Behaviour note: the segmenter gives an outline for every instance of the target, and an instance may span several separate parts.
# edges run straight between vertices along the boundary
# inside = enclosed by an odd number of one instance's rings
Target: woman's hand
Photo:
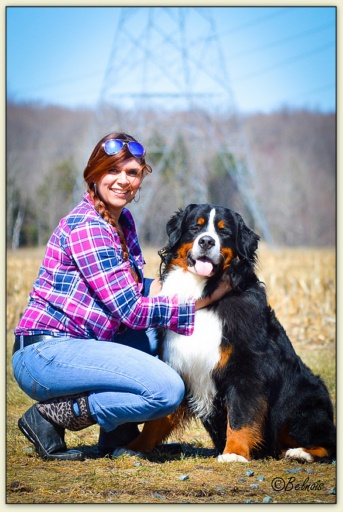
[[[230,282],[229,277],[225,277],[220,283],[211,296],[204,298],[203,298],[196,300],[195,305],[195,309],[196,311],[205,307],[220,299],[227,293],[232,289]]]

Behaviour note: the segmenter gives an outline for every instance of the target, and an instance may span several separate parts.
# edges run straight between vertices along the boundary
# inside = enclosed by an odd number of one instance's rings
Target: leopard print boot
[[[45,419],[54,423],[55,424],[70,430],[75,431],[81,430],[96,423],[89,411],[88,398],[88,394],[81,394],[72,396],[56,398],[42,402],[37,403],[36,406],[39,412]],[[75,412],[74,406],[75,402],[78,406],[79,412]]]

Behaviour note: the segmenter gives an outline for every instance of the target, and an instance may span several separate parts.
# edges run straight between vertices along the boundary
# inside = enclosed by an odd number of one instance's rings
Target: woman
[[[124,133],[110,133],[95,146],[83,175],[88,187],[81,201],[59,224],[50,238],[38,277],[34,284],[27,307],[16,329],[12,363],[15,378],[23,391],[37,402],[18,421],[19,428],[34,445],[42,459],[84,460],[83,452],[68,449],[64,441],[65,429],[80,430],[96,423],[100,425],[99,451],[103,455],[110,453],[119,446],[124,446],[139,434],[137,424],[167,415],[177,408],[184,396],[184,385],[177,373],[156,357],[157,346],[154,328],[163,327],[185,335],[193,333],[195,311],[217,300],[229,290],[229,284],[222,283],[210,298],[182,302],[176,296],[166,297],[158,296],[161,286],[158,280],[143,279],[144,262],[131,213],[125,208],[135,197],[151,167],[146,164],[144,147],[132,137]]]

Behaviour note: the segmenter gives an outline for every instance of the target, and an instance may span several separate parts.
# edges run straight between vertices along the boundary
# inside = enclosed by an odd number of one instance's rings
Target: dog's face
[[[169,238],[168,246],[160,252],[167,269],[176,265],[205,278],[211,278],[230,266],[232,260],[237,260],[236,263],[244,261],[253,268],[259,237],[252,230],[248,228],[239,214],[227,208],[210,204],[191,204],[178,212],[167,223],[167,234]]]

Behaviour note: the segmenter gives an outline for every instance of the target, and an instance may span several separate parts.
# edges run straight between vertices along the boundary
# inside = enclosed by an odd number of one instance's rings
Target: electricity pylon
[[[229,173],[264,239],[271,242],[268,226],[256,197],[254,186],[256,175],[248,145],[243,132],[231,89],[227,70],[213,16],[215,8],[199,7],[128,7],[118,9],[117,25],[114,30],[113,44],[96,108],[92,132],[93,144],[99,139],[99,135],[116,128],[122,128],[146,143],[148,139],[152,141],[148,148],[148,155],[155,155],[154,172],[149,179],[150,186],[144,190],[144,200],[135,206],[137,227],[143,224],[154,196],[163,186],[162,171],[172,152],[177,153],[181,142],[186,149],[186,157],[179,159],[173,175],[180,181],[177,207],[183,207],[192,202],[206,202],[208,198],[207,178],[212,154],[220,157],[225,170]],[[161,134],[164,141],[162,146],[154,147],[152,133]]]

